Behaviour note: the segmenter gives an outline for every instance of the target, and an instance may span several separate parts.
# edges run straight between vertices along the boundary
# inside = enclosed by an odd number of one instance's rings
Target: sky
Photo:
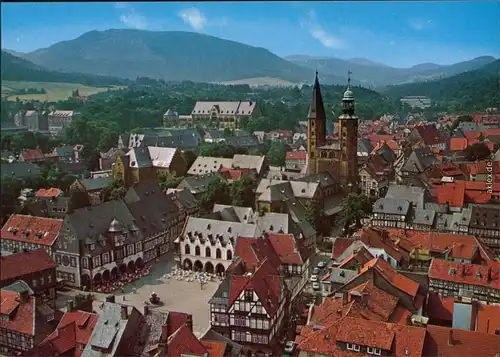
[[[115,2],[1,3],[1,47],[26,53],[59,42],[76,38],[88,31],[124,28],[130,28],[157,31],[191,31],[219,37],[259,47],[263,47],[280,56],[299,54],[327,57],[350,58],[363,58],[397,67],[407,67],[421,63],[449,64],[485,55],[500,57],[500,1],[428,1],[412,2],[408,1],[308,2],[150,2],[133,3]]]

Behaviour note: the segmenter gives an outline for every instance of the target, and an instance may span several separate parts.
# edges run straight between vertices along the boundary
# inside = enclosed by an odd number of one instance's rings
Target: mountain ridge
[[[60,42],[48,47],[24,54],[23,58],[27,59],[36,64],[55,71],[68,72],[91,73],[133,79],[137,77],[147,77],[169,81],[188,80],[199,82],[219,82],[237,80],[245,78],[267,77],[280,79],[296,83],[309,83],[314,77],[314,70],[288,62],[264,48],[251,46],[237,42],[199,33],[176,31],[150,31],[126,29],[101,31],[91,31],[83,34],[75,39]],[[335,84],[345,83],[344,77],[328,74],[323,74],[324,83]]]

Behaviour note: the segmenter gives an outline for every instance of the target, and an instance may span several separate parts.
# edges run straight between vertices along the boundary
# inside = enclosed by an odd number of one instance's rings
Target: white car
[[[318,277],[317,275],[313,275],[310,277],[310,281],[313,282],[318,282]]]
[[[315,267],[313,270],[313,274],[317,275],[318,273],[319,275],[320,269],[317,267]]]
[[[322,269],[326,266],[326,263],[323,261],[319,261],[317,264],[317,268]]]
[[[287,341],[285,345],[285,347],[284,352],[289,354],[293,353],[293,352],[295,348],[295,342],[293,341]]]
[[[320,290],[320,284],[318,282],[314,282],[312,285],[313,290]]]

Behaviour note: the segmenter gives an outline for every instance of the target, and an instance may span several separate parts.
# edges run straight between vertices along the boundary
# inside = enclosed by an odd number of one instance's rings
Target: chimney
[[[127,320],[128,318],[128,307],[125,305],[121,305],[121,309],[120,313],[122,321],[123,320]]]
[[[74,308],[74,301],[72,300],[67,300],[66,305],[66,309],[67,311],[65,312],[72,312]]]
[[[348,291],[344,291],[342,294],[342,300],[343,304],[347,304],[349,301],[349,293]]]
[[[113,295],[109,295],[105,298],[106,300],[106,302],[115,303],[115,296]]]
[[[188,314],[186,318],[186,323],[188,327],[189,327],[191,331],[193,330],[193,326],[192,315],[190,314]]]
[[[145,304],[143,312],[144,316],[149,315],[149,313],[150,311],[148,306],[146,305]]]
[[[450,329],[449,331],[448,342],[448,346],[453,346],[454,343],[452,342],[454,342],[453,337],[453,329]]]
[[[19,292],[19,298],[22,304],[23,303],[27,303],[29,299],[29,292],[26,290],[22,290],[24,291]]]

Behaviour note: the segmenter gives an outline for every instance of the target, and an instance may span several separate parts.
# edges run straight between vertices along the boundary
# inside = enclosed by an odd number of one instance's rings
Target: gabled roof
[[[158,167],[169,168],[175,155],[178,151],[178,148],[158,147],[152,146],[148,146],[148,151],[150,159],[154,167]]]
[[[37,197],[46,197],[50,198],[57,197],[61,196],[63,193],[63,191],[57,188],[47,188],[49,189],[42,188],[37,191],[35,195]]]
[[[498,356],[500,343],[500,335],[495,335],[483,333],[438,326],[430,325],[426,327],[427,333],[422,356],[435,356],[458,357],[468,356],[493,357]]]
[[[48,246],[52,246],[59,236],[64,221],[60,219],[55,219],[22,215],[17,214],[9,217],[9,218],[1,230],[1,239],[21,241]]]
[[[185,324],[168,337],[167,344],[168,357],[181,357],[186,355],[203,356],[208,353],[207,349],[197,338],[193,333],[191,329]]]
[[[39,160],[44,158],[44,155],[41,150],[37,149],[24,149],[21,154],[22,156],[25,161],[35,160]]]
[[[427,146],[435,145],[445,143],[446,139],[440,131],[436,127],[434,124],[428,124],[422,125],[415,126],[413,130],[415,130],[422,139],[423,143]]]
[[[254,291],[266,312],[273,318],[279,309],[279,301],[281,289],[281,277],[279,271],[265,258],[253,272],[249,272],[244,275],[237,275],[233,273],[231,277],[231,288],[229,294],[229,305],[233,304],[243,291],[248,290]]]
[[[80,356],[81,352],[77,346],[78,345],[87,345],[91,335],[96,325],[98,318],[97,314],[76,310],[77,311],[66,312],[63,316],[56,329],[53,333],[46,337],[45,340],[34,350],[40,352],[40,356],[44,355],[44,351],[53,351],[53,356],[65,355],[70,351],[74,351],[70,354],[76,357]]]
[[[399,290],[405,293],[414,298],[416,297],[419,289],[419,284],[416,282],[399,273],[387,262],[382,258],[378,257],[373,259],[361,268],[360,275],[371,269],[375,270],[378,273],[389,283]]]
[[[476,265],[466,263],[462,263],[437,259],[433,259],[429,271],[429,278],[445,281],[448,281],[460,284],[477,286],[488,287],[488,288],[500,290],[500,263],[496,262],[488,262],[488,266]]]
[[[56,268],[56,265],[46,251],[42,248],[36,250],[18,253],[5,256],[0,256],[0,281],[3,281],[20,278],[33,273]]]
[[[344,317],[337,320],[329,326],[319,327],[315,332],[314,330],[297,345],[299,350],[328,356],[343,357],[347,357],[354,356],[354,353],[343,348],[336,344],[336,341],[371,347],[388,349],[396,356],[422,356],[422,351],[424,346],[425,334],[425,329],[417,327],[404,326],[380,321],[367,320],[360,318]]]
[[[106,188],[112,183],[113,179],[110,177],[100,177],[96,178],[92,178],[84,179],[79,180],[82,185],[84,186],[87,191],[101,190]]]
[[[0,315],[9,315],[10,318],[0,318],[0,328],[9,331],[20,333],[27,335],[34,336],[35,334],[35,321],[36,317],[35,298],[33,295],[28,294],[27,298],[25,302],[22,301],[21,294],[26,294],[26,292],[20,293],[2,288],[0,291],[1,296],[0,309]]]

